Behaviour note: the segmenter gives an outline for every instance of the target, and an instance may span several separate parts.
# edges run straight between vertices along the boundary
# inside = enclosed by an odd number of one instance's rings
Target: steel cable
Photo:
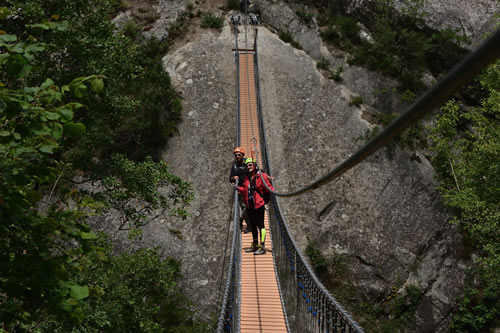
[[[219,304],[222,288],[224,272],[226,258],[228,245],[229,236],[230,230],[230,226],[232,218],[234,206],[234,202],[232,202],[232,204],[228,221],[226,238],[224,251],[223,254],[223,259],[222,268],[219,287],[218,289],[217,304],[217,308],[216,316],[219,312]],[[231,192],[231,196],[230,201],[234,201],[234,194],[232,190]]]
[[[427,113],[431,112],[434,108],[439,107],[455,92],[464,84],[470,81],[491,63],[500,57],[500,28],[473,52],[464,58],[460,63],[455,66],[440,80],[415,102],[403,113],[371,140],[338,166],[317,180],[312,183],[292,192],[283,193],[271,190],[265,182],[262,173],[261,176],[262,182],[271,193],[277,196],[286,197],[291,197],[316,189],[338,177],[364,160],[376,151],[384,146],[410,126],[415,123]],[[254,148],[257,148],[254,143]]]

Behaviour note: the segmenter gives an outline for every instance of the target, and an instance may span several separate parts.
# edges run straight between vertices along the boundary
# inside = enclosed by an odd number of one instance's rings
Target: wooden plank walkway
[[[281,301],[274,269],[270,236],[268,210],[265,214],[266,242],[266,255],[255,255],[251,253],[247,253],[243,250],[252,244],[252,233],[242,234],[241,286],[240,333],[274,333],[287,332]],[[241,145],[245,150],[247,157],[251,156],[254,145],[253,138],[255,138],[259,153],[256,157],[261,163],[260,148],[260,138],[258,118],[257,114],[254,71],[254,53],[239,53],[240,125],[240,139]]]

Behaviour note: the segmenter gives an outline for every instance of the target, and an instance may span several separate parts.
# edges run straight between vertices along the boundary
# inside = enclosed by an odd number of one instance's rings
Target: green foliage
[[[133,19],[129,20],[123,25],[122,30],[123,34],[129,37],[133,38],[137,38],[141,32],[141,29]]]
[[[167,209],[174,215],[185,218],[188,214],[184,208],[193,200],[193,194],[189,183],[185,182],[180,178],[169,173],[166,163],[162,162],[155,163],[150,157],[141,162],[136,162],[129,160],[122,155],[113,155],[107,169],[109,173],[102,181],[105,190],[97,196],[104,202],[121,213],[120,229],[128,229],[141,227],[155,219],[150,216],[158,209],[162,209],[161,213]],[[142,204],[131,201],[133,198]]]
[[[279,34],[279,38],[286,43],[289,43],[294,47],[298,49],[302,49],[302,48],[299,43],[295,40],[290,32],[286,31],[280,31]]]
[[[172,235],[174,235],[180,240],[184,239],[183,238],[182,232],[178,229],[170,228],[169,231]]]
[[[481,284],[479,288],[470,285],[466,289],[454,319],[452,327],[455,332],[463,333],[470,332],[484,332],[485,328],[498,325],[498,319],[500,312],[500,302],[498,296],[500,292],[500,284],[499,279],[495,270],[499,267],[500,263],[498,256],[488,259],[481,262],[475,273],[475,277],[479,280]]]
[[[336,45],[338,45],[337,42],[340,38],[340,36],[337,30],[334,25],[330,25],[327,29],[321,32],[321,37],[325,40],[335,44]]]
[[[194,322],[192,312],[188,309],[189,303],[177,286],[180,276],[180,263],[171,257],[161,258],[156,249],[142,249],[132,253],[125,253],[118,256],[113,256],[111,247],[104,237],[99,237],[98,243],[87,257],[79,262],[80,265],[73,278],[81,284],[90,286],[84,289],[74,288],[74,295],[78,298],[86,295],[82,310],[84,314],[83,321],[76,323],[65,320],[60,321],[49,315],[36,327],[30,327],[35,332],[177,332],[209,332],[208,327],[201,323]]]
[[[370,43],[359,39],[360,28],[355,18],[351,16],[343,16],[342,11],[334,4],[327,8],[331,9],[327,22],[327,28],[321,32],[322,38],[344,49],[352,54],[349,64],[362,65],[398,79],[401,85],[399,90],[404,91],[408,90],[414,93],[421,93],[424,87],[421,81],[421,74],[424,69],[430,69],[436,77],[448,70],[464,55],[465,51],[460,48],[462,44],[469,42],[467,38],[455,31],[448,29],[436,32],[425,31],[420,28],[423,19],[427,14],[423,9],[423,1],[403,1],[400,6],[403,17],[394,13],[394,0],[376,0],[374,9],[375,14],[364,22],[371,31],[374,42]],[[321,2],[320,6],[327,6]]]
[[[421,120],[415,124],[411,126],[395,138],[387,145],[389,157],[392,158],[392,156],[396,147],[410,151],[414,151],[418,149],[427,148],[427,143],[426,132]],[[395,120],[399,115],[396,113],[374,113],[374,119],[377,124],[377,126],[367,130],[364,134],[356,139],[358,141],[363,141],[365,142],[375,137],[381,130],[383,128],[387,126]],[[413,94],[408,93],[408,98],[412,98]]]
[[[316,66],[319,70],[320,69],[328,70],[328,68],[330,64],[327,58],[321,57],[321,59],[317,62]]]
[[[296,9],[296,15],[303,20],[304,23],[309,24],[313,21],[313,14],[307,10],[298,9],[297,11]]]
[[[351,96],[351,99],[349,103],[349,106],[354,106],[358,107],[363,104],[363,101],[361,96]]]
[[[54,46],[50,51],[51,56],[38,57],[34,60],[39,71],[31,73],[29,80],[34,82],[43,80],[47,76],[56,81],[69,82],[73,77],[96,73],[106,76],[108,88],[103,95],[97,98],[90,96],[84,100],[85,107],[75,113],[75,118],[86,126],[88,135],[83,139],[70,145],[78,150],[90,152],[87,156],[78,155],[80,165],[95,168],[92,156],[102,160],[110,158],[113,153],[122,153],[133,159],[143,159],[147,154],[157,158],[157,150],[165,144],[169,136],[173,134],[180,119],[180,106],[175,93],[171,88],[169,76],[162,68],[161,58],[165,49],[160,41],[153,39],[139,42],[124,35],[115,33],[115,27],[109,20],[109,16],[113,9],[113,2],[106,0],[100,0],[92,4],[82,0],[74,2],[55,0],[46,1],[36,0],[25,1],[9,0],[10,5],[17,8],[18,19],[6,22],[14,29],[22,31],[21,24],[45,20],[47,16],[57,16],[57,20],[70,22],[66,31],[57,31],[51,34],[39,33],[35,35]],[[136,36],[134,29],[129,29],[129,36]],[[55,18],[48,22],[57,22]]]
[[[363,135],[360,136],[355,139],[356,141],[367,142],[372,139],[377,135],[378,135],[381,129],[381,127],[379,126],[373,126],[372,128],[368,128]]]
[[[336,72],[331,73],[331,74],[330,78],[337,82],[341,82],[342,80],[342,79],[341,75],[344,69],[343,70],[343,65],[341,65],[334,71]]]
[[[122,215],[131,217],[127,222],[134,227],[147,223],[145,214],[164,212],[185,216],[185,207],[193,196],[188,184],[170,174],[166,165],[150,158],[174,131],[180,118],[181,105],[160,62],[166,45],[154,39],[143,44],[116,32],[109,18],[116,1],[8,0],[11,11],[1,7],[0,45],[0,262],[0,331],[33,331],[50,324],[64,332],[89,320],[98,321],[102,313],[94,308],[95,290],[91,283],[80,275],[85,267],[94,265],[91,270],[113,272],[114,261],[105,261],[96,244],[96,236],[84,222],[88,216],[99,212],[106,207],[116,207]],[[75,174],[84,181],[97,181],[103,186],[87,193],[75,187]],[[156,330],[154,324],[148,321],[144,331]],[[157,278],[149,275],[140,277],[149,283]],[[135,304],[124,304],[132,316]],[[134,203],[130,208],[125,202]]]
[[[201,25],[200,23],[201,28],[209,29],[210,28],[220,30],[223,28],[224,24],[224,18],[215,15],[209,14],[202,16]]]
[[[189,26],[190,19],[193,17],[192,11],[184,11],[179,14],[175,22],[169,25],[168,29],[167,27],[168,35],[169,39],[173,40],[177,38],[179,38],[183,36],[187,33]]]
[[[352,17],[346,16],[338,16],[340,17],[336,17],[334,21],[334,25],[338,28],[341,34],[344,38],[347,38],[352,41],[357,41],[359,38],[360,27],[357,25],[357,21]]]
[[[227,0],[227,8],[230,10],[238,10],[240,9],[240,5],[239,0]]]
[[[305,253],[309,258],[314,269],[318,274],[323,274],[327,272],[328,270],[327,260],[325,258],[321,253],[321,252],[311,240],[309,238],[306,248]]]
[[[473,277],[475,281],[467,291],[454,324],[457,332],[479,332],[486,325],[495,321],[500,312],[500,303],[498,297],[500,293],[500,279],[496,271],[500,259],[500,192],[500,63],[499,61],[489,66],[481,78],[481,84],[488,94],[482,101],[480,106],[465,111],[460,109],[460,105],[455,101],[450,101],[441,109],[442,113],[437,119],[436,125],[431,129],[432,149],[434,153],[433,162],[441,179],[439,188],[445,202],[456,215],[451,221],[461,227],[467,239],[473,242],[480,256]]]
[[[38,320],[36,313],[39,308],[46,308],[57,316],[65,316],[74,321],[82,320],[82,301],[88,297],[88,287],[80,285],[70,276],[78,267],[77,258],[85,257],[89,251],[95,236],[83,222],[87,214],[83,211],[66,209],[64,204],[51,205],[52,193],[59,179],[69,165],[55,160],[53,155],[60,150],[66,135],[81,136],[86,129],[79,123],[72,122],[76,110],[82,107],[71,95],[82,98],[93,89],[86,89],[95,80],[101,80],[98,76],[83,77],[73,80],[67,85],[59,86],[49,78],[38,86],[15,88],[19,78],[27,76],[32,69],[31,61],[36,54],[45,51],[48,46],[31,38],[20,40],[14,35],[0,35],[0,70],[7,75],[8,81],[0,84],[0,259],[0,327],[9,331],[20,325]],[[49,197],[41,200],[47,188],[52,188]]]
[[[397,332],[406,327],[414,321],[415,313],[424,293],[417,287],[409,284],[401,294],[397,294],[390,302],[390,309],[391,315],[395,318],[383,322],[381,326],[382,332]]]
[[[401,323],[408,324],[412,322],[414,318],[418,305],[422,299],[423,293],[418,287],[413,285],[410,285],[405,288],[404,294],[397,296],[394,300],[394,304],[391,312]]]

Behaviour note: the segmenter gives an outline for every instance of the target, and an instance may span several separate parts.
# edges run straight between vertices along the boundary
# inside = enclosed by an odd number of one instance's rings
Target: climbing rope
[[[376,151],[386,145],[394,138],[435,108],[439,107],[455,92],[463,85],[471,80],[491,63],[500,57],[500,28],[488,39],[473,52],[463,59],[460,63],[455,66],[440,80],[423,95],[418,99],[403,113],[390,124],[386,128],[347,159],[335,168],[317,180],[310,184],[292,192],[283,193],[271,190],[265,182],[262,173],[261,176],[262,182],[270,192],[277,196],[286,197],[291,197],[316,189],[338,177],[364,160]],[[253,147],[257,149],[255,142]]]

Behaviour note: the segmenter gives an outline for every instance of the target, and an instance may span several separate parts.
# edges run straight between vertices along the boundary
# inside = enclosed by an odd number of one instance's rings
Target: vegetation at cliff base
[[[363,66],[397,79],[400,83],[400,92],[408,91],[419,94],[423,91],[422,74],[426,69],[437,77],[457,63],[465,53],[460,47],[468,42],[467,38],[456,31],[449,29],[441,31],[432,31],[424,29],[423,18],[429,14],[424,11],[422,1],[402,1],[400,7],[401,13],[395,14],[395,0],[376,0],[371,5],[372,15],[364,19],[363,24],[369,29],[370,37],[360,38],[361,28],[355,15],[346,13],[341,1],[327,1],[318,0],[305,2],[311,2],[320,8],[321,16],[317,20],[323,25],[321,35],[324,40],[337,46],[349,52],[348,63]]]
[[[425,127],[420,123],[405,132],[394,141],[401,147],[421,150],[432,159],[432,163],[438,174],[440,191],[444,203],[453,215],[452,222],[458,226],[464,237],[462,255],[473,260],[473,267],[469,270],[464,294],[453,313],[452,332],[482,332],[498,326],[500,315],[500,279],[497,271],[500,266],[500,125],[500,61],[488,67],[481,76],[461,89],[441,110],[432,126]],[[374,15],[367,16],[354,10],[346,10],[346,1],[302,0],[299,4],[316,6],[322,39],[348,52],[348,63],[363,66],[398,80],[402,102],[411,102],[426,89],[422,78],[425,71],[437,78],[444,74],[468,52],[462,47],[470,41],[461,32],[450,29],[435,31],[425,25],[424,0],[399,1],[397,7],[394,0],[380,0],[370,1],[367,11]],[[359,310],[383,331],[395,331],[412,323],[407,320],[399,320],[397,327],[380,324],[385,315],[380,302],[376,302]],[[376,120],[382,127],[389,124],[398,114],[380,114]],[[364,139],[369,139],[378,133],[380,128],[376,126],[365,134]],[[421,295],[412,291],[413,298],[417,304]],[[309,250],[313,263],[318,254]],[[392,308],[391,315],[398,316]],[[388,151],[395,149],[392,143]]]
[[[460,103],[454,100],[448,102],[442,109],[435,126],[431,129],[432,149],[434,153],[433,163],[439,174],[440,184],[439,189],[442,194],[445,204],[451,208],[454,214],[452,222],[458,225],[464,233],[465,241],[473,244],[473,249],[479,256],[476,262],[476,269],[470,272],[469,283],[456,315],[453,327],[458,332],[481,332],[484,328],[498,323],[500,312],[500,278],[498,271],[500,260],[500,180],[500,60],[488,67],[481,77],[480,81],[485,94],[480,106],[465,109],[460,107]]]

